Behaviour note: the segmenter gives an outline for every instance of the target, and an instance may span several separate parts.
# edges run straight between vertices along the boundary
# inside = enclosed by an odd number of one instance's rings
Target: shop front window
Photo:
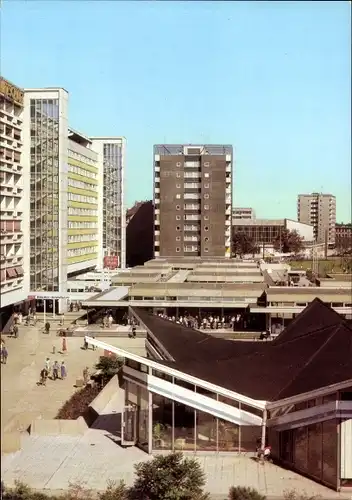
[[[174,450],[187,450],[191,451],[195,450],[195,410],[181,403],[175,402],[174,405]]]
[[[152,419],[153,426],[152,433],[153,442],[152,447],[156,450],[172,450],[173,432],[172,433],[173,425],[173,410],[174,402],[157,394],[153,394],[152,397],[153,412]]]
[[[142,387],[138,387],[138,426],[139,432],[137,442],[142,449],[148,452],[149,430],[149,405],[148,390]]]
[[[308,459],[307,455],[308,443],[308,436],[307,427],[303,427],[295,429],[294,436],[294,464],[299,470],[303,471],[307,471]]]
[[[240,452],[255,452],[257,448],[257,443],[260,438],[261,440],[261,426],[242,425],[240,429]]]
[[[337,424],[337,420],[332,419],[322,422],[322,478],[324,482],[330,485],[334,488],[336,488],[337,484],[338,458],[337,460],[338,452],[338,443]]]
[[[197,451],[217,451],[217,418],[207,413],[203,412],[199,410],[196,410],[196,447]]]
[[[322,473],[322,423],[316,423],[308,426],[308,461],[309,473],[315,477],[320,480]]]
[[[218,419],[218,451],[237,452],[239,451],[240,444],[239,439],[240,434],[239,425],[220,419]]]

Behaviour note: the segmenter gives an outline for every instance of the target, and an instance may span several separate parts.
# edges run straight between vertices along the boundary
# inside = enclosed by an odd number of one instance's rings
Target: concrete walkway
[[[124,449],[117,444],[115,436],[104,430],[90,429],[82,436],[31,436],[24,442],[22,451],[3,458],[1,465],[2,478],[9,487],[18,479],[39,490],[61,491],[67,489],[70,483],[79,483],[90,489],[101,491],[105,489],[109,480],[117,481],[122,480],[129,486],[134,482],[134,464],[151,459],[147,454],[134,447]],[[294,473],[270,464],[262,465],[247,457],[224,455],[200,455],[196,457],[207,476],[206,489],[215,499],[224,500],[232,485],[253,487],[270,498],[282,499],[285,491],[294,489],[298,494],[320,495],[322,500],[350,499],[351,495],[339,494]]]
[[[7,364],[1,366],[1,433],[2,451],[7,452],[4,448],[6,442],[5,435],[13,433],[26,431],[34,418],[53,419],[63,404],[76,390],[75,386],[76,380],[82,378],[82,371],[86,365],[91,371],[103,353],[99,350],[82,350],[83,338],[67,338],[68,353],[64,355],[60,354],[62,339],[53,332],[48,335],[41,332],[41,327],[32,327],[20,326],[19,338],[9,338],[5,334],[4,338],[9,354]],[[44,365],[46,357],[50,358],[52,362],[65,360],[68,374],[66,380],[48,381],[46,387],[37,385],[40,372]],[[141,355],[145,355],[144,339],[115,338],[105,340],[110,344],[121,347]],[[57,354],[51,354],[54,346]]]

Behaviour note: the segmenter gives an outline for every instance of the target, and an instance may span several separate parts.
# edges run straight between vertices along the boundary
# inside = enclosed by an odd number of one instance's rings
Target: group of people
[[[40,380],[39,384],[45,386],[46,386],[46,382],[50,375],[51,375],[52,380],[56,380],[60,378],[61,380],[65,379],[67,375],[67,371],[66,366],[64,361],[62,361],[60,366],[59,361],[55,361],[52,365],[50,359],[48,356],[45,361],[45,364],[40,373]]]
[[[1,358],[1,363],[3,364],[7,364],[8,352],[7,348],[3,339],[1,339],[1,354],[0,352]]]
[[[201,317],[197,316],[193,316],[186,312],[183,317],[182,315],[178,317],[174,316],[169,316],[163,313],[159,313],[158,316],[173,322],[183,325],[187,327],[198,329],[225,329],[229,328],[235,330],[237,325],[241,323],[243,319],[241,314],[230,316],[222,316],[209,314],[209,315]]]

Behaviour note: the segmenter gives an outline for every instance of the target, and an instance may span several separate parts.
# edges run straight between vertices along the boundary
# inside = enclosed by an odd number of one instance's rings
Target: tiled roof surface
[[[139,309],[133,310],[151,333],[164,347],[176,361],[165,363],[183,372],[255,399],[272,401],[285,398],[347,380],[352,379],[352,330],[339,314],[316,298],[300,315],[296,317],[278,338],[271,342],[254,342],[234,341],[214,338],[207,334],[169,321]]]

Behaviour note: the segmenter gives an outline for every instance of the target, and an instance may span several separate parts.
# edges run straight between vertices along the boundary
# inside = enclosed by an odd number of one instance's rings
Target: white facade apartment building
[[[92,148],[98,153],[99,163],[103,165],[102,183],[100,183],[101,195],[103,202],[102,215],[103,219],[100,228],[102,232],[102,246],[100,247],[99,264],[102,268],[104,264],[104,257],[116,256],[118,260],[118,264],[120,268],[125,268],[126,264],[126,215],[124,194],[125,192],[125,171],[126,141],[125,137],[92,137]]]
[[[304,223],[313,225],[314,230],[314,238],[317,243],[325,243],[326,237],[328,244],[335,245],[336,208],[336,198],[331,194],[313,193],[311,194],[302,194],[298,195],[298,202],[297,207],[298,217],[298,221]]]
[[[1,186],[1,282],[0,308],[3,308],[22,301],[27,298],[29,290],[29,255],[28,251],[29,243],[29,200],[27,187],[29,182],[29,166],[27,162],[29,157],[23,153],[23,91],[1,77],[0,82],[0,164]]]

